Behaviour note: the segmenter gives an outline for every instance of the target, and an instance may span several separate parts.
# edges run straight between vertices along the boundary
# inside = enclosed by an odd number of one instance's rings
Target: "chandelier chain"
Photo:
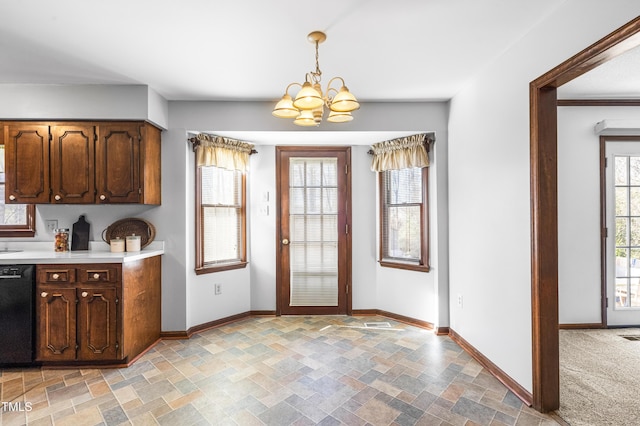
[[[315,44],[315,60],[316,68],[315,72],[311,73],[313,77],[314,81],[314,83],[319,83],[321,79],[321,75],[322,73],[319,66],[319,43],[316,39]]]

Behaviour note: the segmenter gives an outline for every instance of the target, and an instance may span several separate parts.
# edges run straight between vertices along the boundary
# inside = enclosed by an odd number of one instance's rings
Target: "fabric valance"
[[[427,134],[418,134],[400,138],[373,144],[370,152],[373,156],[371,170],[378,172],[408,168],[421,168],[429,166],[428,148],[428,144],[432,141]]]
[[[231,170],[246,171],[249,163],[249,155],[255,152],[253,144],[225,137],[201,133],[189,140],[194,144],[194,150],[196,153],[196,163],[198,167],[203,166],[214,166]]]

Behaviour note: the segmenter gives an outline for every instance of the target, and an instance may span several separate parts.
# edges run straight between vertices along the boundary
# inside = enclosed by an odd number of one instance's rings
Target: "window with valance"
[[[190,139],[194,147],[196,162],[196,273],[200,274],[245,267],[247,263],[246,252],[246,173],[249,163],[249,156],[255,152],[253,144],[229,138],[201,133]]]
[[[429,272],[429,212],[428,193],[429,147],[433,140],[428,134],[418,134],[412,136],[395,139],[374,144],[370,152],[373,156],[371,169],[379,173],[380,205],[380,250],[379,261],[381,266]]]

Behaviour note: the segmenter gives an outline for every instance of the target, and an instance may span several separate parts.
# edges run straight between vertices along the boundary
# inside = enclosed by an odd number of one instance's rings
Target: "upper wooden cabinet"
[[[5,158],[5,198],[7,203],[25,203],[29,204],[49,202],[50,196],[49,163],[49,152],[50,134],[48,125],[39,125],[28,123],[12,123],[4,125]]]
[[[51,201],[63,203],[93,203],[95,198],[94,156],[95,136],[95,127],[89,124],[83,125],[55,125],[50,127],[51,138],[49,157],[50,155]]]
[[[6,203],[58,203],[62,204],[123,203],[161,204],[161,158],[160,129],[143,122],[60,122],[50,123],[4,122],[6,186]]]

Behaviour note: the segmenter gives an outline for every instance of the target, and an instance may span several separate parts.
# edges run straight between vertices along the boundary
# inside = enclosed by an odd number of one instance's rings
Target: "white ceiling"
[[[447,100],[454,96],[468,80],[500,55],[565,0],[514,1],[508,0],[325,0],[321,2],[303,3],[293,0],[89,0],[22,0],[0,2],[0,83],[53,84],[146,84],[169,100],[262,100],[275,101],[281,97],[288,83],[304,80],[304,74],[314,69],[314,46],[305,38],[310,31],[321,30],[327,33],[327,41],[320,45],[320,62],[325,84],[334,76],[342,76],[353,93],[362,101],[408,101]],[[605,65],[560,89],[560,97],[608,96],[612,93],[619,97],[640,96],[640,80],[632,70],[640,67],[640,53]]]
[[[289,82],[304,80],[304,74],[314,69],[314,47],[305,36],[314,29],[327,32],[327,41],[320,45],[320,64],[325,84],[332,76],[342,76],[353,93],[362,101],[414,101],[450,99],[467,80],[503,52],[564,0],[515,1],[511,0],[329,0],[307,3],[291,0],[109,0],[23,0],[1,2],[0,53],[0,83],[108,83],[149,85],[168,100],[278,100]]]

